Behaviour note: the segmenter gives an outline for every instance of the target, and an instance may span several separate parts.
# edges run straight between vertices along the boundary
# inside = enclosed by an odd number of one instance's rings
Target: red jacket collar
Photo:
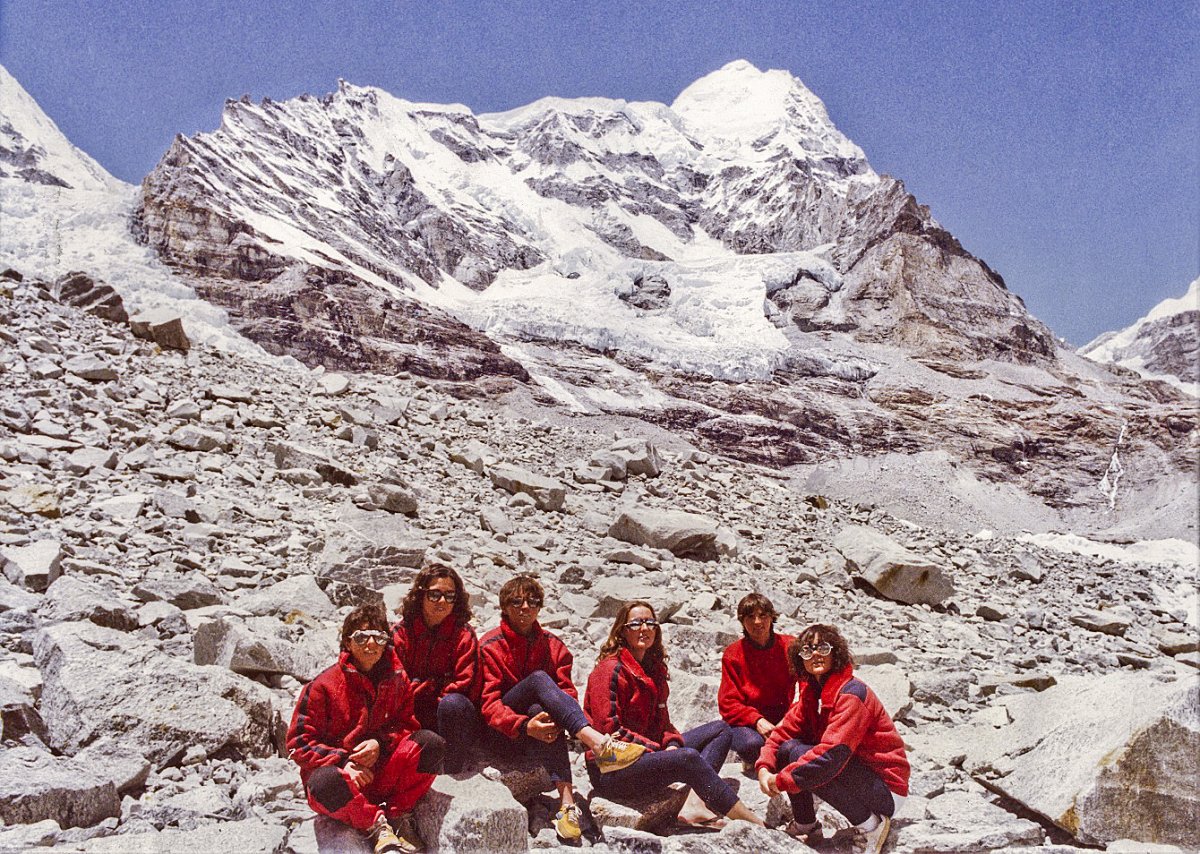
[[[502,618],[500,624],[501,630],[506,640],[510,643],[519,643],[534,644],[544,633],[544,631],[536,620],[532,626],[528,635],[521,635],[512,627],[506,619]]]
[[[419,613],[411,622],[410,630],[414,639],[423,639],[427,636],[438,637],[451,637],[456,631],[456,616],[452,613],[434,628],[430,628]]]
[[[628,647],[622,646],[618,657],[621,664],[633,671],[635,676],[639,676],[654,681],[665,678],[666,674],[666,667],[662,665],[652,671],[645,669]]]
[[[831,706],[841,689],[854,677],[852,664],[847,664],[844,668],[829,674],[819,692],[820,707],[825,708]],[[819,682],[809,674],[805,683],[808,690],[816,692]]]

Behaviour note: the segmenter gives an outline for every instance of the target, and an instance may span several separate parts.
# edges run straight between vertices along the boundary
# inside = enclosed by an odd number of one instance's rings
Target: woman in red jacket
[[[575,803],[568,748],[564,734],[578,738],[598,760],[602,773],[625,767],[642,753],[643,748],[603,735],[591,726],[577,702],[578,692],[571,679],[573,657],[557,636],[543,630],[537,620],[545,596],[539,582],[529,575],[519,575],[505,583],[499,592],[502,619],[499,627],[485,634],[480,645],[483,674],[482,715],[488,726],[508,740],[492,738],[493,745],[504,752],[515,748],[538,761],[545,767],[561,798],[554,824],[557,835],[566,842],[581,838],[580,810]]]
[[[351,611],[342,624],[340,659],[301,690],[287,737],[289,756],[299,765],[309,804],[317,812],[347,824],[369,835],[376,852],[416,852],[422,847],[409,813],[418,799],[429,789],[444,760],[445,742],[437,733],[421,729],[413,716],[412,694],[406,674],[390,644],[386,613],[382,605],[363,605]]]
[[[458,573],[449,565],[434,563],[426,566],[417,575],[410,590],[398,609],[400,619],[393,629],[393,644],[413,690],[415,715],[422,727],[439,733],[447,742],[445,773],[460,772],[467,754],[478,738],[480,716],[477,706],[480,699],[479,641],[469,622],[472,616],[468,594]]]
[[[799,698],[767,739],[757,764],[760,786],[765,794],[789,793],[794,819],[787,832],[797,836],[819,833],[812,796],[817,795],[846,818],[867,836],[866,852],[879,854],[890,830],[890,820],[907,795],[910,768],[901,738],[878,698],[864,683],[854,677],[853,661],[846,641],[834,626],[818,624],[807,627],[789,647],[787,655],[797,673],[802,674]]]
[[[792,705],[796,693],[797,677],[788,664],[787,648],[793,637],[773,632],[777,614],[770,600],[761,593],[750,593],[739,602],[736,615],[743,628],[743,638],[728,646],[723,655],[718,705],[721,716],[731,727],[732,748],[742,760],[744,771],[752,770],[767,737]]]
[[[688,823],[717,824],[722,816],[763,825],[763,821],[748,809],[719,774],[730,747],[729,726],[720,719],[680,734],[670,719],[667,703],[669,692],[666,656],[660,628],[651,605],[641,600],[622,605],[600,653],[598,664],[589,676],[584,708],[595,729],[645,747],[645,752],[627,768],[602,774],[589,754],[587,764],[594,791],[602,796],[629,797],[668,783],[684,782],[707,808],[699,811],[686,805],[679,818]]]

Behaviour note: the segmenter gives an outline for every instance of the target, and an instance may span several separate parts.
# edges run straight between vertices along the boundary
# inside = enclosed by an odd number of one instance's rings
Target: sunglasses
[[[385,632],[376,630],[357,630],[350,635],[350,642],[359,646],[363,646],[370,642],[380,645],[386,644],[389,635]]]
[[[643,627],[652,629],[656,628],[659,624],[657,620],[651,618],[633,619],[626,623],[624,627],[626,631],[636,631],[642,629]]]
[[[424,598],[431,602],[436,603],[444,600],[450,604],[454,604],[457,598],[457,593],[453,591],[446,592],[434,589],[425,589],[423,592]]]
[[[506,607],[521,607],[528,606],[534,608],[540,608],[544,602],[540,597],[530,596],[525,597],[509,598],[506,603]]]
[[[829,656],[834,648],[827,642],[814,647],[807,645],[802,646],[799,651],[800,657],[804,660],[809,660],[816,654],[823,656]]]

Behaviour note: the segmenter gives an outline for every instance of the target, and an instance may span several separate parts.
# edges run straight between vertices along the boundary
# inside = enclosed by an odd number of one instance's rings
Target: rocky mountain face
[[[896,180],[874,173],[861,150],[835,128],[820,101],[792,76],[736,62],[689,86],[670,106],[599,99],[546,99],[507,113],[476,116],[464,107],[412,103],[346,83],[324,98],[228,103],[219,130],[177,140],[143,186],[133,230],[203,296],[227,309],[236,327],[272,352],[293,354],[307,364],[353,370],[406,370],[433,377],[533,381],[541,401],[583,413],[625,414],[687,434],[710,451],[811,476],[857,459],[902,455],[918,470],[933,460],[944,483],[967,476],[973,484],[956,495],[986,524],[1001,524],[977,495],[997,490],[1026,505],[1035,526],[1166,534],[1194,533],[1195,408],[1169,388],[1134,382],[1057,351],[1053,337],[985,263],[972,256]],[[1132,514],[1114,525],[1112,497],[1099,488],[1119,446],[1124,468],[1120,499]],[[924,490],[897,494],[895,508],[925,501]],[[936,499],[925,518],[957,516]]]
[[[1133,370],[1146,377],[1162,379],[1196,396],[1200,396],[1200,277],[1192,282],[1182,298],[1165,300],[1127,329],[1102,334],[1079,350],[1082,355],[1099,362],[1116,364]]]
[[[927,528],[872,507],[804,491],[776,471],[705,452],[681,436],[626,417],[576,414],[537,403],[532,387],[512,381],[508,392],[398,372],[344,375],[194,344],[179,317],[124,320],[109,288],[79,273],[50,283],[8,271],[0,280],[0,705],[0,849],[96,852],[169,849],[297,852],[363,850],[332,825],[314,821],[280,739],[300,685],[333,660],[340,618],[363,597],[397,603],[424,559],[449,561],[465,575],[480,632],[498,622],[494,591],[515,572],[533,573],[548,589],[542,620],[575,652],[575,681],[582,686],[619,603],[644,596],[656,604],[672,659],[672,718],[682,729],[713,719],[721,650],[738,636],[735,603],[752,589],[771,597],[786,633],[820,620],[845,630],[861,677],[880,695],[909,747],[913,787],[893,831],[892,852],[1085,851],[1199,845],[1193,758],[1200,747],[1195,614],[1188,614],[1195,546],[1103,547],[1088,555],[1069,537],[962,534]],[[477,755],[466,777],[440,777],[415,813],[422,836],[441,851],[520,850],[553,846],[551,782],[529,768]],[[720,832],[677,834],[661,822],[674,793],[615,803],[591,794],[578,752],[574,772],[593,818],[584,845],[598,852],[810,851],[779,831],[736,824]],[[724,771],[775,829],[789,819],[786,798],[766,799],[733,762]],[[856,851],[845,820],[822,806],[827,851]]]

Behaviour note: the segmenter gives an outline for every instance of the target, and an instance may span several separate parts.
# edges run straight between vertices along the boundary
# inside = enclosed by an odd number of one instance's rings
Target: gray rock
[[[951,791],[930,800],[924,805],[928,821],[901,825],[896,834],[896,845],[906,850],[957,852],[994,851],[1011,847],[1041,845],[1044,834],[1040,826],[991,804],[980,794],[964,791]]]
[[[22,824],[0,827],[0,851],[7,852],[24,852],[40,846],[53,846],[57,840],[61,831],[60,825],[54,819],[47,819],[31,824]]]
[[[0,751],[0,817],[7,823],[30,823],[53,819],[63,826],[91,826],[106,818],[120,815],[121,805],[116,789],[111,781],[95,774],[80,763],[33,748],[21,746]]]
[[[871,688],[879,698],[885,709],[892,718],[903,717],[912,707],[912,685],[905,672],[893,664],[855,666],[855,675]]]
[[[36,632],[33,647],[35,660],[45,681],[40,702],[52,748],[72,755],[95,741],[110,737],[135,747],[156,765],[165,764],[196,744],[211,754],[224,748],[249,756],[275,755],[283,727],[269,690],[219,667],[199,667],[161,653],[151,645],[124,634],[87,623],[57,625]]]
[[[4,575],[14,584],[35,592],[43,592],[60,576],[63,553],[61,543],[47,539],[37,541],[27,546],[8,546],[0,548],[0,562],[3,566]]]
[[[725,555],[737,554],[729,533],[719,531],[717,523],[701,515],[678,511],[636,506],[623,511],[608,530],[608,535],[622,541],[657,549],[666,549],[677,557],[706,561],[714,561]]]
[[[371,502],[379,508],[387,512],[408,515],[416,514],[418,507],[418,501],[409,491],[400,486],[386,483],[374,483],[368,486],[367,494]]]
[[[969,671],[935,671],[919,671],[910,675],[913,688],[913,699],[920,703],[933,703],[948,706],[968,698],[971,686],[976,680],[975,674]]]
[[[117,453],[107,448],[83,447],[71,452],[65,462],[66,469],[73,474],[85,474],[94,469],[100,468],[109,469],[116,469],[118,458]]]
[[[613,576],[596,580],[589,589],[588,595],[599,602],[589,616],[599,619],[613,618],[622,606],[629,601],[642,600],[652,602],[658,619],[663,622],[668,620],[684,605],[685,597],[661,585],[654,585],[635,578]]]
[[[381,511],[371,512],[345,505],[337,514],[317,562],[317,577],[333,580],[352,587],[358,595],[367,590],[378,591],[391,584],[410,582],[423,562],[428,548],[428,542],[416,532],[410,530],[401,518]],[[328,595],[336,601],[335,594],[329,587],[323,587]]]
[[[82,272],[72,271],[55,280],[52,292],[60,302],[74,307],[94,316],[117,323],[125,323],[128,316],[121,297],[110,285],[96,280]]]
[[[336,463],[318,449],[287,442],[275,442],[268,445],[268,449],[273,455],[276,469],[304,469],[317,472],[325,481],[336,485],[353,486],[358,482],[358,476]]]
[[[283,824],[252,818],[239,821],[229,821],[200,825],[187,830],[177,829],[154,830],[147,832],[129,833],[90,840],[81,847],[56,845],[54,852],[97,854],[161,854],[168,851],[217,852],[262,852],[266,854],[283,854],[288,830]]]
[[[81,355],[67,359],[62,366],[70,373],[83,379],[94,382],[115,381],[118,377],[118,373],[109,362],[101,358],[90,355]]]
[[[212,400],[225,401],[236,403],[253,403],[255,399],[254,393],[248,389],[223,383],[209,386],[205,395]]]
[[[42,603],[42,597],[37,594],[24,589],[15,585],[4,577],[0,577],[0,613],[12,610],[33,611]]]
[[[33,692],[26,686],[0,674],[0,739],[10,742],[20,741],[29,734],[45,744],[48,736],[42,719],[35,707],[36,699]]]
[[[652,833],[661,833],[672,826],[690,791],[685,785],[677,783],[667,786],[649,787],[647,791],[637,796],[612,800],[593,794],[589,802],[590,812],[597,825],[603,830],[613,827],[622,827]]]
[[[183,610],[198,608],[224,603],[225,597],[218,587],[204,575],[196,570],[188,573],[144,581],[135,586],[132,592],[142,602],[165,601]]]
[[[529,849],[527,812],[501,783],[476,776],[464,779],[441,774],[413,811],[418,832],[430,849],[447,852],[522,852]]]
[[[522,493],[530,496],[541,511],[561,511],[564,505],[566,494],[566,489],[562,482],[553,478],[547,478],[509,464],[499,464],[489,467],[488,472],[493,485],[512,494]]]
[[[44,484],[19,484],[0,495],[12,508],[25,515],[36,515],[51,519],[60,518],[61,514],[57,490],[52,486]]]
[[[335,373],[326,373],[317,378],[317,386],[320,393],[329,396],[336,396],[344,394],[350,389],[350,379],[344,375]]]
[[[881,595],[890,599],[908,604],[939,604],[954,594],[954,586],[942,567],[934,561],[912,552],[885,535],[865,526],[853,525],[845,528],[835,536],[833,545],[847,559],[851,572],[865,581]]]
[[[981,781],[1053,821],[1085,843],[1104,844],[1121,838],[1179,845],[1189,850],[1200,846],[1200,781],[1195,772],[1195,757],[1200,755],[1200,680],[1187,674],[1172,682],[1162,682],[1148,672],[1117,672],[1098,677],[1060,677],[1058,685],[1044,691],[1002,698],[1015,723],[997,730],[990,739],[975,729],[973,751],[998,766],[1003,776]],[[997,763],[997,748],[1009,755]]]
[[[190,349],[191,343],[185,331],[181,317],[166,309],[154,309],[139,314],[129,319],[130,330],[134,336],[157,344],[164,349],[173,349],[186,352]]]
[[[1069,618],[1071,622],[1088,630],[1114,636],[1123,636],[1134,620],[1133,612],[1127,608],[1118,607],[1108,610],[1081,609],[1072,613]]]
[[[632,438],[618,441],[611,446],[610,451],[623,458],[626,475],[640,475],[648,477],[658,477],[662,470],[662,460],[655,446],[647,440],[638,438]]]
[[[138,619],[126,604],[112,596],[107,590],[95,582],[72,576],[61,576],[52,583],[48,589],[41,613],[51,619],[60,621],[88,620],[98,625],[122,631],[133,631],[139,627]]]
[[[665,841],[663,850],[668,854],[745,854],[750,851],[756,854],[816,854],[814,849],[784,833],[741,821],[735,821],[727,824],[719,833],[681,834],[670,837]]]
[[[239,609],[257,616],[274,615],[285,617],[291,614],[305,614],[316,619],[325,620],[333,618],[335,607],[311,575],[302,574],[291,576],[271,586],[250,591],[236,598],[232,603]]]
[[[321,642],[304,643],[283,637],[267,635],[228,619],[218,618],[201,623],[193,633],[193,654],[196,665],[217,665],[245,675],[268,674],[287,674],[303,682],[311,681],[327,664],[329,645]]]
[[[193,425],[185,425],[180,427],[168,436],[166,440],[168,444],[181,450],[198,452],[227,451],[232,447],[232,441],[222,433],[197,427]]]
[[[316,849],[319,854],[373,854],[374,850],[366,834],[358,831],[346,824],[325,816],[317,816],[313,825]]]
[[[479,515],[481,529],[490,532],[507,536],[514,532],[514,525],[502,508],[491,506],[482,506]]]
[[[492,465],[497,461],[498,457],[493,449],[479,441],[469,441],[463,450],[451,450],[449,456],[452,461],[464,466],[482,476],[487,466]]]

